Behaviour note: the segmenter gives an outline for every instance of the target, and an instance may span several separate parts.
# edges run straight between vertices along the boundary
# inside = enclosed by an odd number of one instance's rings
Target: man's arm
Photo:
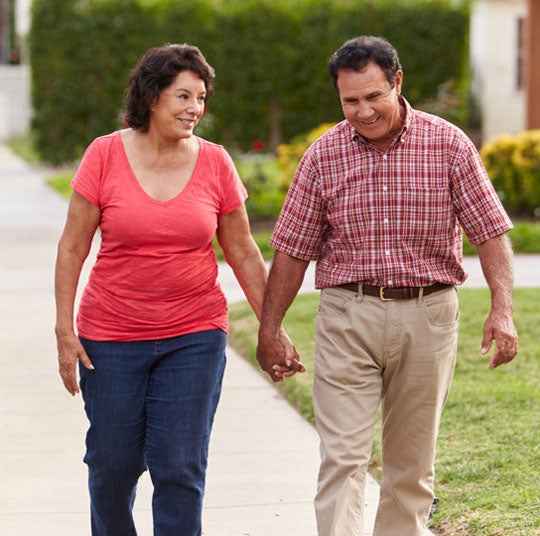
[[[279,381],[291,366],[285,354],[283,345],[279,341],[280,328],[284,317],[288,309],[294,300],[302,284],[309,261],[296,258],[281,252],[277,251],[275,255],[269,275],[264,297],[260,322],[259,335],[257,353],[257,359],[262,369],[268,373],[273,381]]]
[[[507,236],[505,234],[492,238],[477,246],[478,253],[483,273],[491,292],[491,309],[484,326],[481,352],[485,355],[489,352],[493,339],[495,342],[495,352],[489,364],[491,369],[511,361],[518,352],[518,339],[517,332],[512,319],[513,309],[513,256],[511,247]]]

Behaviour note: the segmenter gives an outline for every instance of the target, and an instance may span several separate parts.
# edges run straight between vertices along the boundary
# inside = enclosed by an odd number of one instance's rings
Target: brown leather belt
[[[423,295],[425,296],[454,286],[449,284],[436,283],[426,287],[398,287],[394,288],[390,287],[382,287],[366,285],[361,285],[363,294],[371,296],[378,297],[384,301],[413,299],[418,297],[420,293],[420,289],[423,288]],[[337,285],[338,288],[342,288],[350,291],[357,292],[360,284],[351,282],[339,285]]]

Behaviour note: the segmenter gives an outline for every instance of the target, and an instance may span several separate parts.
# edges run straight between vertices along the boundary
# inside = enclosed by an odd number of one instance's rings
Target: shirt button
[[[382,160],[387,160],[388,157],[385,153],[382,158],[384,159]]]
[[[389,285],[387,286],[391,286],[393,283],[393,281],[392,280],[388,280],[387,284]]]
[[[388,250],[386,250],[385,253],[386,256],[390,256],[390,251]]]
[[[389,221],[388,218],[385,218],[384,220],[384,224],[388,224]]]
[[[382,189],[385,193],[386,192],[388,188],[386,187],[388,186],[383,186]]]

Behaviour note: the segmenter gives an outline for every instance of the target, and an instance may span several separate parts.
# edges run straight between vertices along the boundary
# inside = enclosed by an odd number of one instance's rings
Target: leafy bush
[[[335,123],[323,123],[307,133],[302,135],[297,136],[291,144],[282,144],[277,147],[277,161],[280,171],[277,183],[279,189],[285,196],[287,192],[299,162],[307,149],[313,142],[335,125]]]
[[[235,157],[235,164],[249,195],[246,201],[246,208],[251,222],[265,220],[275,220],[279,214],[286,194],[278,186],[277,180],[279,169],[276,163],[276,159],[272,155],[258,154],[244,154]]]
[[[494,186],[507,210],[515,216],[540,217],[540,130],[529,130],[514,135],[506,134],[497,136],[488,141],[481,149],[480,153]]]

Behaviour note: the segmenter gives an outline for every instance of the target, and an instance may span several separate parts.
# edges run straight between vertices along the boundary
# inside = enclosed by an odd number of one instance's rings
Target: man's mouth
[[[371,125],[378,121],[380,117],[381,116],[378,116],[373,119],[374,120],[368,121],[361,121],[362,124],[367,125]]]

